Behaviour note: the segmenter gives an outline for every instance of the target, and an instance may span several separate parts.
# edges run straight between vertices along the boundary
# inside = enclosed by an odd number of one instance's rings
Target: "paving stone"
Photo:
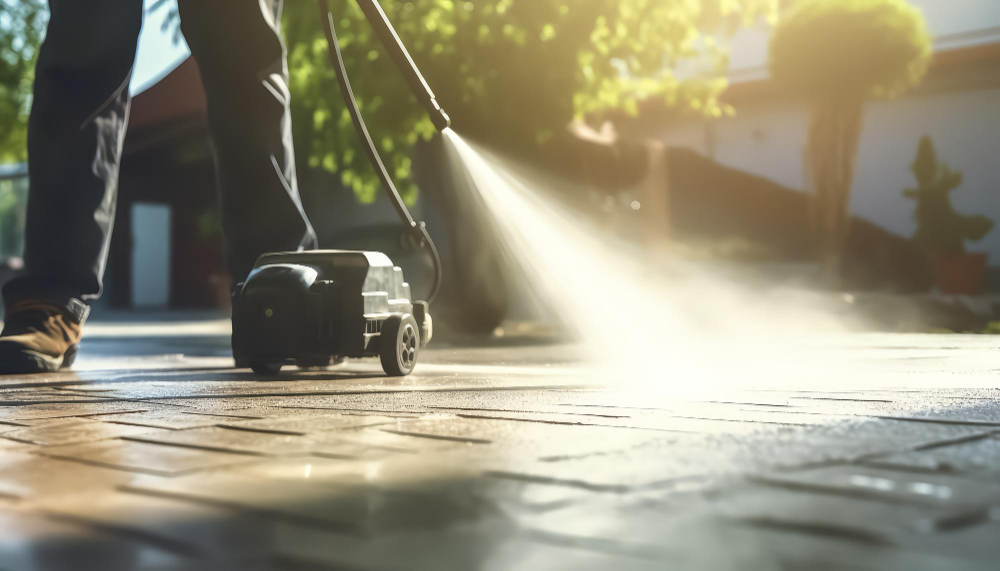
[[[241,380],[216,376],[215,381],[177,383],[167,387],[156,387],[155,392],[145,389],[122,390],[117,394],[117,398],[138,399],[209,399],[213,398],[240,399],[282,399],[288,401],[280,404],[296,404],[289,399],[299,398],[310,402],[318,397],[333,397],[363,393],[427,393],[462,390],[475,391],[490,389],[497,390],[535,389],[542,390],[551,387],[569,386],[551,383],[553,379],[528,376],[513,376],[501,378],[466,378],[457,382],[453,376],[418,376],[420,384],[413,383],[412,379],[402,381],[377,377],[370,373],[355,377],[326,374],[322,379],[309,382],[295,381],[288,378],[266,382]],[[567,381],[575,380],[568,377],[562,380]],[[330,381],[339,381],[334,385]]]
[[[936,571],[958,569],[973,571],[985,571],[992,568],[992,562],[974,557],[957,557],[919,549],[909,549],[899,546],[868,545],[849,539],[839,539],[828,530],[786,527],[748,526],[731,526],[725,537],[713,545],[705,545],[703,552],[715,554],[715,559],[729,564],[734,569],[774,569],[782,571]],[[721,568],[714,565],[701,565],[705,569]],[[741,554],[736,558],[729,556],[732,552]],[[684,554],[694,551],[688,548]]]
[[[256,477],[251,474],[236,472],[220,472],[166,480],[154,483],[133,485],[123,488],[129,491],[237,508],[266,516],[280,518],[303,525],[325,528],[360,535],[418,529],[432,529],[482,517],[485,512],[482,505],[453,485],[444,493],[423,490],[416,492],[405,490],[386,491],[376,486],[347,484],[333,485],[329,479],[319,482],[311,480],[308,469],[304,468],[297,481]]]
[[[207,427],[195,429],[148,434],[126,437],[130,441],[167,445],[238,454],[273,455],[300,455],[313,453],[346,458],[357,458],[392,453],[393,450],[344,441],[334,437],[323,438],[322,434],[311,437],[298,436],[292,434],[243,430],[221,427]]]
[[[1000,427],[1000,415],[992,406],[977,399],[964,401],[949,399],[945,403],[935,402],[929,407],[927,401],[912,397],[905,400],[886,402],[877,401],[871,402],[860,402],[852,400],[835,401],[814,399],[803,401],[807,404],[794,412],[809,413],[836,412],[920,423],[950,425],[976,425],[988,427]]]
[[[90,394],[101,393],[114,393],[119,387],[112,383],[106,383],[104,384],[96,383],[94,384],[80,384],[69,386],[62,386],[52,387],[51,390],[58,391],[62,391],[76,393]]]
[[[136,569],[148,566],[179,565],[192,561],[189,557],[153,544],[142,542],[128,537],[112,535],[71,522],[59,521],[26,511],[0,511],[0,564],[4,569],[19,570],[41,570],[74,568],[83,569]]]
[[[261,455],[282,454],[302,454],[310,452],[315,446],[314,441],[301,437],[292,435],[234,430],[215,426],[150,435],[143,435],[127,438],[132,441],[183,447],[239,454],[257,454]]]
[[[739,530],[729,522],[712,516],[705,501],[699,497],[691,501],[660,502],[653,504],[631,500],[628,496],[599,495],[588,501],[575,503],[567,507],[537,514],[517,515],[517,522],[537,541],[559,545],[570,545],[602,552],[692,563],[692,568],[706,568],[702,562],[694,566],[693,561],[703,557],[714,559],[718,568],[734,568],[733,563],[744,560],[751,550],[732,540]],[[725,550],[719,554],[719,546],[725,545]],[[710,557],[714,552],[722,557]],[[776,567],[771,565],[762,567],[768,569]],[[677,565],[686,569],[689,565]]]
[[[7,451],[17,451],[27,449],[31,449],[33,445],[25,443],[0,438],[0,452]]]
[[[261,380],[246,371],[200,369],[184,357],[158,358],[155,371],[133,357],[126,369],[0,379],[0,401],[24,406],[0,406],[0,435],[31,436],[29,445],[0,437],[0,508],[85,530],[87,549],[147,544],[172,556],[142,566],[151,569],[642,569],[852,571],[996,568],[1000,470],[989,431],[999,428],[995,371],[996,342],[950,337],[931,343],[916,336],[910,348],[852,342],[842,354],[859,365],[857,377],[819,380],[807,369],[796,386],[698,386],[698,379],[686,379],[682,399],[660,390],[636,390],[630,379],[607,379],[605,386],[579,384],[586,372],[558,347],[516,347],[430,351],[419,373],[405,379],[385,379],[374,361],[328,371],[286,371],[278,378]],[[65,533],[47,528],[25,541],[41,547]],[[172,340],[170,351],[187,352],[190,341]],[[60,438],[114,438],[75,445]],[[213,355],[228,343],[225,337],[211,341]],[[136,567],[126,560],[109,562],[104,568]],[[0,524],[0,555],[7,543]]]
[[[491,471],[510,477],[559,482],[564,484],[610,490],[620,490],[665,485],[684,479],[762,472],[782,468],[792,468],[820,463],[847,462],[886,450],[891,444],[873,437],[877,432],[872,426],[860,426],[855,438],[842,437],[825,427],[812,427],[758,435],[723,434],[689,435],[673,440],[655,440],[628,447],[575,454],[569,446],[568,453],[534,458],[528,456],[502,457],[498,463],[488,459],[483,462]],[[922,442],[926,435],[907,435],[897,447],[904,446],[906,442]]]
[[[594,492],[569,486],[515,480],[506,478],[486,477],[478,480],[475,486],[475,493],[488,498],[502,509],[518,512],[539,512],[562,508],[572,504],[592,499]]]
[[[917,545],[921,536],[932,531],[948,529],[955,521],[963,522],[981,517],[980,511],[966,506],[918,506],[913,504],[880,502],[846,495],[828,495],[796,490],[758,489],[726,497],[721,497],[711,506],[714,512],[747,525],[778,529],[809,529],[828,536],[861,543],[877,545],[909,544]]]
[[[30,427],[39,427],[77,422],[83,420],[87,420],[92,417],[56,417],[54,418],[30,419],[19,421],[17,425],[12,424],[8,426],[6,424],[3,433],[19,430]]]
[[[206,559],[194,561],[185,561],[181,563],[144,566],[141,571],[212,571],[227,570],[250,571],[262,571],[285,570],[294,571],[295,568],[291,568],[279,566],[271,556],[261,559],[246,558],[236,554],[229,556],[219,555]]]
[[[375,569],[390,571],[438,571],[442,569],[477,569],[487,571],[521,569],[600,571],[611,569],[626,571],[648,571],[665,569],[664,562],[610,554],[569,545],[551,545],[512,535],[505,527],[494,525],[481,528],[466,527],[450,530],[447,534],[421,532],[362,538],[318,536],[291,530],[286,535],[287,555],[279,556],[278,561],[293,569]]]
[[[808,427],[803,433],[806,437],[820,437],[855,447],[862,454],[872,454],[931,446],[973,437],[984,434],[984,428],[979,426],[949,425],[879,419],[859,419],[854,421],[842,422],[833,422],[819,426]]]
[[[341,442],[404,453],[422,453],[447,450],[452,450],[466,446],[465,442],[456,441],[397,434],[376,428],[363,428],[363,429],[339,431],[335,433],[323,434],[313,434],[312,438],[322,441],[327,438],[334,438]]]
[[[602,416],[556,413],[505,411],[498,412],[488,411],[477,411],[473,412],[458,412],[461,418],[480,419],[514,420],[559,425],[603,426],[607,427],[630,428],[676,432],[705,433],[723,432],[734,433],[745,433],[778,430],[778,425],[786,423],[762,419],[756,420],[735,420],[687,417],[668,414],[645,413],[632,416]]]
[[[949,568],[970,568],[988,570],[997,569],[997,563],[1000,559],[1000,544],[997,540],[1000,535],[1000,518],[994,518],[994,521],[971,524],[958,529],[950,530],[946,533],[934,533],[921,535],[919,539],[921,550],[926,553],[965,561],[962,565],[955,564]]]
[[[407,441],[408,447],[400,447],[400,443],[396,442],[392,445],[385,445],[377,444],[377,439],[351,437],[353,431],[315,432],[306,437],[313,442],[311,454],[316,456],[339,459],[365,459],[376,460],[399,454],[416,455],[421,453],[428,456],[432,453],[456,448],[457,443],[435,443],[427,445],[420,443],[414,444]],[[392,442],[391,438],[386,440]]]
[[[585,400],[579,404],[567,402],[578,398],[579,392],[545,394],[527,402],[517,394],[506,391],[485,396],[479,395],[456,394],[434,399],[438,404],[430,405],[426,408],[457,415],[512,416],[519,418],[531,418],[532,414],[538,419],[569,423],[589,423],[632,426],[634,422],[644,425],[657,419],[664,423],[688,420],[715,421],[741,421],[752,422],[766,420],[758,415],[771,411],[752,411],[741,413],[738,406],[677,400],[652,406],[648,403],[639,403],[630,398],[621,400],[621,394],[604,394],[600,405],[592,404]],[[792,423],[797,424],[802,423],[802,417],[797,415]]]
[[[0,406],[16,406],[46,404],[67,404],[71,403],[84,405],[91,403],[114,402],[102,394],[95,394],[85,395],[77,393],[70,393],[59,391],[32,391],[0,395]]]
[[[47,513],[57,514],[105,528],[156,539],[180,547],[186,552],[194,554],[200,559],[238,556],[244,559],[264,558],[276,551],[277,547],[274,537],[281,523],[247,513],[235,512],[231,509],[195,502],[117,491],[108,491],[84,496],[74,496],[33,503],[34,507]]]
[[[121,440],[114,440],[84,444],[42,448],[37,452],[47,456],[140,473],[169,476],[202,469],[215,468],[253,461],[254,457],[237,454],[232,454],[187,448]]]
[[[712,406],[693,406],[687,409],[682,409],[674,414],[674,416],[696,420],[775,424],[802,425],[829,424],[833,422],[854,420],[854,416],[835,414],[830,412],[824,413],[805,414],[791,411],[783,408],[749,408],[742,404],[722,405],[712,403]]]
[[[922,521],[948,512],[911,505],[889,505],[848,497],[838,497],[787,490],[741,488],[716,494],[696,494],[660,502],[630,501],[626,498],[605,497],[521,519],[524,525],[549,541],[571,541],[604,545],[604,549],[637,553],[661,553],[665,556],[679,556],[701,550],[717,549],[718,544],[733,548],[733,555],[753,550],[751,545],[740,547],[733,543],[733,528],[786,533],[791,540],[797,534],[862,548],[888,548],[900,543],[916,544],[923,534]]]
[[[359,487],[390,491],[399,490],[411,492],[428,491],[432,492],[463,491],[474,483],[482,473],[480,466],[475,462],[471,462],[462,454],[438,454],[431,456],[394,456],[377,460],[342,460],[322,458],[282,458],[263,461],[235,468],[232,472],[259,478],[293,483],[306,482],[319,486],[328,486],[336,489]]]
[[[121,414],[113,414],[100,417],[101,421],[140,426],[147,426],[166,429],[177,430],[213,426],[225,421],[232,420],[232,416],[227,416],[208,414],[195,414],[189,411],[178,412],[178,410],[160,409],[140,412]]]
[[[307,402],[316,402],[317,406],[289,404],[291,401],[282,398],[280,402],[272,403],[268,408],[275,412],[271,416],[284,416],[297,415],[310,416],[320,414],[344,414],[384,416],[392,418],[412,418],[437,412],[429,408],[410,404],[404,404],[397,407],[397,399],[407,399],[409,395],[398,393],[381,394],[345,395],[334,400],[341,406],[321,406],[317,402],[327,397],[318,397]],[[388,406],[383,406],[383,402],[388,399],[393,402]]]
[[[527,459],[503,459],[485,458],[480,462],[491,476],[524,481],[535,481],[593,490],[620,492],[644,487],[669,485],[674,482],[701,477],[709,473],[737,472],[743,467],[736,462],[719,456],[697,460],[696,456],[688,454],[688,458],[647,457],[624,452],[607,455],[595,455],[580,459],[552,462]]]
[[[103,491],[148,477],[103,467],[84,465],[49,457],[20,452],[0,454],[0,495],[24,499],[47,498],[59,498],[74,494],[86,494]]]
[[[48,446],[92,442],[130,435],[155,433],[161,430],[149,427],[130,426],[82,419],[72,421],[25,428],[3,433],[3,438],[19,442],[44,446]]]
[[[9,389],[3,390],[0,394],[0,406],[8,406],[12,407],[21,405],[26,403],[43,402],[59,402],[75,396],[63,392],[57,391],[47,388],[23,388],[21,389]]]
[[[221,418],[229,420],[233,420],[237,419],[242,420],[255,420],[263,417],[244,414],[237,414],[251,409],[238,408],[236,409],[226,409],[222,411],[194,410],[186,410],[182,412],[183,415],[204,416],[214,418]]]
[[[588,454],[631,449],[653,441],[674,442],[687,437],[681,433],[663,433],[652,431],[639,431],[616,427],[576,426],[495,419],[445,418],[441,419],[421,419],[401,422],[395,427],[382,429],[397,434],[427,437],[475,444],[491,444],[495,448],[517,453],[515,458],[528,458]]]
[[[694,413],[699,416],[703,416],[709,411],[732,410],[733,407],[758,407],[761,411],[774,410],[793,410],[797,407],[790,402],[790,395],[774,392],[750,391],[733,388],[723,394],[708,392],[703,399],[679,397],[655,398],[634,392],[602,391],[566,391],[558,394],[554,402],[558,406],[571,409],[598,412],[605,411],[613,414],[619,411],[646,410],[679,413]]]
[[[868,461],[871,465],[936,471],[948,473],[962,473],[986,470],[1000,470],[1000,438],[993,437],[964,442],[917,451],[910,451],[882,456]]]
[[[223,423],[219,424],[225,427],[246,430],[252,430],[276,432],[299,435],[304,435],[319,432],[384,425],[395,425],[400,421],[396,418],[367,415],[346,415],[319,414],[289,418],[269,418]]]
[[[514,540],[499,545],[487,555],[479,568],[485,570],[536,569],[575,571],[602,571],[612,569],[626,571],[652,571],[675,567],[681,562],[676,559],[649,559],[621,554],[614,554],[585,549],[572,545],[556,545],[526,540]]]
[[[990,505],[1000,505],[1000,482],[993,484],[941,474],[932,474],[883,469],[869,466],[834,466],[791,472],[774,473],[755,477],[754,481],[771,486],[825,494],[832,494],[897,504],[923,505],[954,509],[958,511],[969,510],[987,512]]]
[[[49,421],[70,418],[92,418],[129,412],[142,412],[148,409],[136,407],[134,403],[110,402],[91,402],[78,404],[56,404],[12,407],[0,407],[0,420],[9,421],[30,425],[34,421]]]
[[[279,553],[275,560],[283,569],[377,569],[381,570],[478,569],[483,558],[488,555],[509,531],[508,526],[492,521],[451,528],[447,532],[418,530],[408,533],[361,535],[331,534],[326,530],[287,526],[278,533]]]

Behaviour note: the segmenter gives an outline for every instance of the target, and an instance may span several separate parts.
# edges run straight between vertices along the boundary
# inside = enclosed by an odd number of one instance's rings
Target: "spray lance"
[[[384,189],[407,230],[407,238],[411,245],[424,248],[431,257],[434,272],[432,286],[426,301],[432,302],[436,296],[440,287],[442,273],[440,256],[423,222],[414,220],[393,183],[364,122],[348,77],[345,64],[337,36],[333,15],[330,11],[328,0],[319,0],[320,11],[324,21],[324,31],[326,36],[331,64],[334,68],[343,98],[362,146]],[[440,106],[433,93],[392,26],[377,0],[356,0],[378,38],[406,80],[417,99],[427,112],[436,128],[442,132],[450,127],[450,118]]]

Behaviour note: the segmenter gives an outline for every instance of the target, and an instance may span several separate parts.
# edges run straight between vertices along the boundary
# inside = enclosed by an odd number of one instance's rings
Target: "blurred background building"
[[[810,169],[805,152],[809,110],[807,104],[785,93],[767,75],[768,27],[763,25],[739,31],[733,40],[725,101],[736,109],[736,116],[716,118],[664,108],[662,104],[642,105],[639,117],[612,119],[615,135],[602,140],[576,129],[552,151],[554,169],[571,173],[578,186],[590,188],[597,216],[613,217],[641,201],[645,223],[658,227],[652,235],[682,243],[747,244],[736,257],[751,261],[809,264],[814,255],[809,217]],[[901,193],[915,184],[910,169],[921,136],[931,136],[941,159],[965,175],[964,186],[953,198],[958,209],[1000,220],[1000,200],[996,197],[1000,166],[995,158],[1000,139],[1000,5],[995,0],[912,0],[924,13],[935,40],[932,70],[921,86],[901,99],[868,103],[850,206],[854,220],[846,259],[846,288],[925,292],[933,288],[925,258],[909,239],[914,230],[913,206]],[[122,167],[118,215],[103,303],[119,307],[200,308],[225,306],[230,285],[224,270],[203,95],[197,68],[173,26],[164,26],[165,10],[150,12],[140,42],[133,88],[135,96]],[[361,204],[336,176],[322,169],[303,169],[299,179],[304,202],[324,246],[381,249],[401,263],[418,292],[423,278],[420,259],[411,259],[398,245],[398,221],[387,203]],[[491,245],[467,238],[476,234],[444,176],[439,149],[432,143],[418,146],[415,177],[422,189],[414,214],[427,220],[444,252],[453,291],[466,290],[469,283],[496,281],[496,268],[477,262]],[[18,269],[27,183],[24,165],[0,165],[0,253],[7,274]],[[473,308],[488,331],[507,311],[504,300]],[[1000,267],[1000,230],[970,248],[990,254],[991,265]],[[483,268],[487,275],[469,276],[470,268]],[[997,272],[991,272],[991,286],[997,288]]]
[[[935,41],[932,68],[920,87],[896,100],[868,102],[850,204],[851,213],[899,236],[908,237],[914,233],[913,204],[902,196],[902,190],[916,185],[911,170],[921,136],[930,135],[942,160],[964,175],[964,185],[952,196],[957,209],[1000,220],[1000,163],[996,158],[1000,142],[1000,4],[992,0],[910,0],[911,4],[922,10]],[[706,119],[673,115],[656,120],[646,133],[664,140],[671,147],[689,149],[724,166],[767,179],[787,189],[810,191],[809,161],[804,160],[809,116],[808,104],[787,95],[768,78],[768,27],[742,29],[733,39],[726,100],[738,110],[734,117]],[[1000,232],[994,231],[970,248],[990,254],[991,265],[1000,265]]]

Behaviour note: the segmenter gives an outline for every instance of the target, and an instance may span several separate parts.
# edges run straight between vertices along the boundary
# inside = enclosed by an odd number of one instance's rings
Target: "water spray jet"
[[[670,399],[754,385],[763,381],[800,386],[807,376],[846,376],[850,368],[829,351],[831,338],[845,331],[841,323],[823,309],[779,292],[768,296],[763,288],[754,288],[747,276],[699,264],[675,254],[655,255],[592,224],[577,210],[546,192],[563,183],[550,176],[541,177],[451,133],[444,133],[454,174],[469,190],[480,207],[480,223],[489,224],[497,236],[508,275],[529,285],[523,290],[543,315],[560,323],[580,349],[580,357],[589,364],[593,383],[633,388],[647,400]]]

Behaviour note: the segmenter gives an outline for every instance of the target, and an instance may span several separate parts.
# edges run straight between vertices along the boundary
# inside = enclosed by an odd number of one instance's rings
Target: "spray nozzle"
[[[430,101],[431,108],[430,113],[431,119],[437,130],[441,132],[450,127],[451,123],[450,117],[433,97]]]
[[[433,122],[438,131],[442,131],[450,126],[451,120],[438,103],[432,90],[422,75],[379,4],[376,0],[356,0],[359,6],[372,27],[374,32],[393,60],[401,73],[409,84],[414,95],[430,115]]]

